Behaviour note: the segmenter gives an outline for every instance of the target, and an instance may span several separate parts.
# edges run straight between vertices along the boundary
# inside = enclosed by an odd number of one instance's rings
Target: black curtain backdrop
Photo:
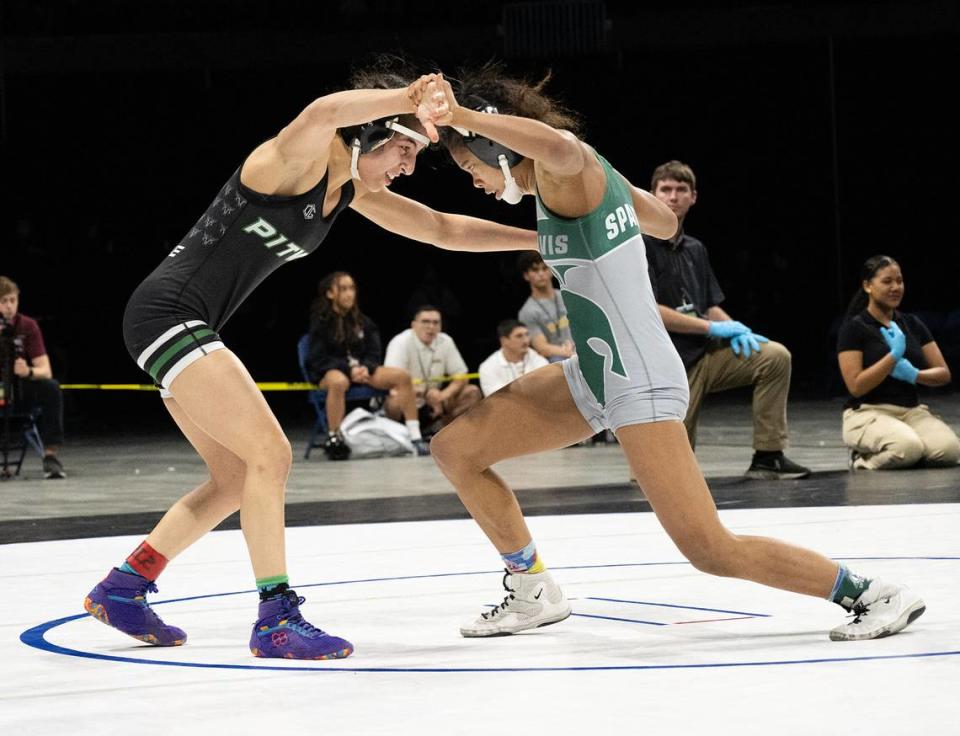
[[[316,96],[344,86],[351,68],[372,51],[400,50],[452,73],[460,63],[505,57],[510,70],[531,76],[553,70],[549,90],[585,116],[587,139],[633,182],[647,189],[653,167],[675,157],[694,166],[700,194],[685,229],[705,242],[728,300],[723,307],[756,331],[785,343],[794,355],[794,394],[829,396],[842,390],[832,350],[838,324],[864,258],[882,251],[902,262],[907,288],[904,308],[926,319],[955,370],[959,371],[960,311],[957,244],[954,231],[957,112],[954,105],[959,33],[954,3],[813,3],[801,10],[791,5],[672,3],[668,9],[606,2],[601,48],[567,51],[549,53],[519,52],[508,21],[509,3],[273,3],[266,18],[263,3],[211,1],[199,9],[165,1],[132,11],[125,2],[11,2],[0,6],[0,139],[3,217],[0,270],[21,284],[22,311],[40,318],[58,377],[67,382],[145,382],[121,345],[120,320],[127,296],[176,244],[253,146],[274,134]],[[257,290],[221,333],[259,380],[299,380],[294,350],[320,277],[335,268],[352,272],[360,287],[361,308],[379,324],[385,340],[408,325],[415,293],[443,295],[453,312],[447,325],[472,369],[494,348],[496,322],[515,313],[527,293],[510,254],[453,254],[403,240],[346,211],[319,251],[280,270]],[[533,204],[510,207],[486,197],[440,155],[427,153],[395,189],[434,207],[533,228]],[[128,410],[130,398],[72,398],[72,411],[81,415]]]

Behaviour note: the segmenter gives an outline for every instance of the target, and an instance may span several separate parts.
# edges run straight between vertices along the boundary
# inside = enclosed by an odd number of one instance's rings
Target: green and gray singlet
[[[685,418],[689,395],[686,372],[660,317],[649,278],[645,247],[630,191],[624,181],[603,157],[596,155],[606,175],[606,189],[600,206],[581,218],[563,218],[549,211],[538,195],[536,201],[539,250],[560,283],[561,294],[568,313],[576,355],[562,364],[570,390],[580,411],[596,432],[628,425]]]

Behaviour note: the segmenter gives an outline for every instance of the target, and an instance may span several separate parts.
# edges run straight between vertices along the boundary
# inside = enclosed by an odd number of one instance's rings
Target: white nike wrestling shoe
[[[570,616],[571,608],[561,589],[554,581],[548,571],[533,574],[504,572],[503,586],[509,592],[502,603],[459,628],[463,637],[482,637],[511,635],[525,630],[557,623]]]
[[[925,605],[922,599],[914,592],[903,586],[886,583],[877,578],[872,580],[869,586],[850,606],[851,621],[830,631],[830,639],[834,641],[845,641],[875,639],[896,634],[924,613]]]

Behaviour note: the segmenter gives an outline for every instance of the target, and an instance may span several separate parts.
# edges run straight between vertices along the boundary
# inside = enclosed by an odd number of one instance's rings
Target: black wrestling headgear
[[[505,156],[508,167],[512,167],[521,161],[525,157],[501,144],[462,128],[456,128],[463,135],[465,147],[479,159],[488,165],[500,168],[499,156]],[[473,97],[468,104],[469,108],[479,112],[497,114],[498,110],[495,106],[478,97]]]
[[[357,165],[360,154],[370,153],[388,142],[397,131],[426,146],[430,145],[430,140],[426,136],[399,123],[399,116],[393,116],[372,121],[361,125],[340,129],[340,134],[347,146],[352,149],[351,164],[351,174],[353,178],[359,179]]]
[[[499,143],[461,127],[454,128],[462,135],[466,148],[485,164],[500,169],[504,177],[505,186],[501,196],[502,200],[510,204],[517,204],[522,199],[523,193],[518,186],[510,170],[514,166],[523,160],[524,156]],[[481,98],[474,97],[469,100],[468,106],[475,111],[492,114],[498,114],[498,109]]]

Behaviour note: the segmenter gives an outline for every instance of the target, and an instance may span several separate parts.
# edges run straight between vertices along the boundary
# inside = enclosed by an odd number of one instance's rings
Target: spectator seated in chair
[[[529,332],[525,324],[515,319],[507,319],[499,323],[497,327],[500,349],[491,354],[479,367],[480,383],[484,395],[488,396],[506,386],[518,378],[548,364],[548,360],[531,348]]]
[[[521,308],[518,314],[518,320],[527,326],[531,340],[531,346],[551,363],[561,361],[572,356],[575,350],[566,309],[559,291],[554,287],[552,274],[539,252],[525,251],[519,257],[518,264],[523,278],[530,286],[530,295]]]
[[[787,458],[783,451],[788,444],[787,405],[792,365],[791,353],[782,344],[769,340],[733,318],[719,305],[726,299],[711,266],[707,250],[703,243],[685,232],[686,216],[697,200],[696,179],[691,167],[679,161],[670,161],[658,167],[652,176],[651,193],[672,210],[681,224],[677,233],[667,241],[644,235],[649,267],[649,276],[660,314],[686,369],[689,388],[689,403],[684,422],[691,447],[695,448],[700,409],[707,394],[745,386],[753,386],[753,459],[745,474],[748,478],[773,480],[805,478],[811,471]]]
[[[405,423],[417,455],[429,455],[429,445],[421,436],[412,381],[409,372],[381,365],[381,343],[377,326],[359,310],[357,287],[351,274],[339,271],[330,274],[321,280],[311,311],[310,345],[307,366],[311,380],[326,392],[326,413],[329,433],[323,448],[331,461],[349,459],[350,450],[340,430],[346,408],[345,395],[352,384],[367,385],[390,393],[384,404],[385,413],[391,418]]]
[[[417,308],[410,327],[392,338],[387,347],[384,366],[402,369],[418,380],[415,385],[416,399],[423,436],[430,437],[481,400],[482,396],[479,388],[464,378],[440,381],[436,378],[464,375],[469,371],[452,337],[442,331],[442,318],[440,309],[431,305],[424,305]]]
[[[43,470],[46,479],[61,479],[67,477],[57,454],[63,443],[63,405],[62,394],[59,384],[53,377],[51,365],[40,328],[35,320],[19,312],[19,287],[9,278],[0,275],[0,327],[4,345],[9,345],[14,352],[12,359],[13,380],[19,381],[18,392],[20,409],[34,414],[39,408],[38,426],[40,438],[44,447]]]

